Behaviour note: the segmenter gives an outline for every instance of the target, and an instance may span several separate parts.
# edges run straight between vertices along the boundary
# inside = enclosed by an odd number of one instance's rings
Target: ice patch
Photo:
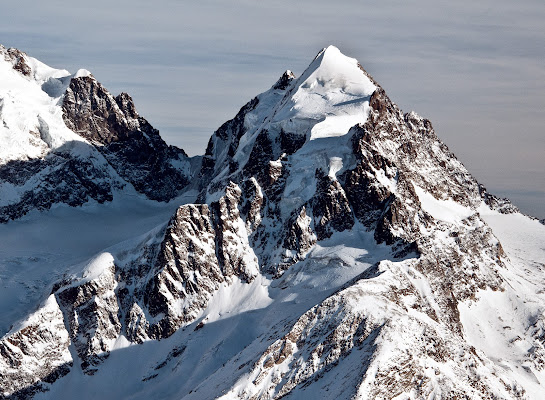
[[[121,334],[120,334],[118,338],[115,341],[112,347],[112,350],[116,350],[123,349],[129,347],[134,344],[127,339],[125,335]]]
[[[498,238],[511,261],[521,262],[523,264],[532,264],[536,263],[545,265],[545,244],[543,240],[545,236],[545,226],[537,220],[528,217],[520,213],[502,214],[496,211],[492,210],[483,202],[477,210],[486,223],[492,228],[494,235]]]
[[[336,179],[336,174],[342,169],[343,165],[343,163],[342,158],[338,157],[332,157],[330,158],[329,169],[329,174],[328,174],[332,179]]]
[[[72,76],[75,78],[87,77],[92,75],[91,72],[85,69],[80,69]]]
[[[32,57],[26,56],[27,63],[31,68],[33,72],[33,78],[38,84],[42,84],[51,78],[60,78],[71,75],[68,71],[64,69],[59,69],[53,68]]]
[[[114,266],[114,259],[111,253],[105,252],[100,254],[91,260],[88,265],[85,269],[82,276],[84,282],[86,282],[99,278],[103,273],[108,272],[109,269]],[[78,284],[82,284],[81,280]]]
[[[366,101],[360,113],[352,115],[340,116],[327,116],[324,121],[317,123],[311,130],[310,140],[314,140],[320,138],[338,136],[342,136],[348,133],[348,132],[353,125],[364,123],[367,117],[368,111],[368,101]]]
[[[415,191],[419,198],[423,210],[430,214],[434,219],[452,223],[457,223],[473,214],[473,210],[458,203],[451,199],[445,200],[438,200],[432,195],[416,185],[414,185]]]
[[[268,288],[270,285],[270,281],[261,275],[249,283],[242,282],[238,277],[232,277],[232,282],[222,283],[220,287],[210,300],[207,308],[204,313],[207,323],[253,310],[261,309],[270,305],[273,301],[269,296]]]

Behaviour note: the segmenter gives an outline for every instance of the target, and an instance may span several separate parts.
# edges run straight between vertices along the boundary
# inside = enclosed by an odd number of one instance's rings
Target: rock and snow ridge
[[[74,75],[65,70],[54,69],[15,49],[6,49],[3,45],[0,49],[0,165],[0,222],[17,219],[34,209],[46,210],[58,203],[79,206],[90,201],[101,203],[112,200],[115,192],[138,192],[154,200],[168,201],[178,196],[189,184],[194,169],[200,160],[190,160],[183,151],[165,143],[154,128],[136,112],[132,99],[125,92],[114,98],[87,70],[80,69]]]
[[[545,226],[517,212],[509,202],[490,196],[437,137],[430,122],[414,113],[404,114],[358,63],[332,46],[322,50],[298,79],[288,70],[269,90],[255,97],[212,135],[194,184],[200,204],[182,204],[168,222],[133,240],[110,248],[75,268],[53,284],[42,307],[0,339],[0,390],[5,398],[93,398],[100,398],[245,399],[299,398],[386,399],[472,398],[539,399],[545,384],[545,248]],[[113,100],[90,76],[82,76],[65,87],[64,124],[82,135],[123,179],[128,179],[115,164],[140,141],[130,139],[133,130],[150,135],[126,96]],[[112,134],[129,138],[124,149],[110,148]],[[10,65],[25,69],[15,56]]]

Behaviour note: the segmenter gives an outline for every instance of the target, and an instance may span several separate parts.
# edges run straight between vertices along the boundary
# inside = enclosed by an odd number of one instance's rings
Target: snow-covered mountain
[[[117,191],[139,192],[153,200],[168,201],[178,196],[189,185],[200,158],[191,159],[181,150],[165,143],[154,128],[136,112],[132,99],[124,92],[114,98],[87,70],[79,70],[75,74],[52,68],[18,50],[0,47],[0,179],[0,223],[19,218],[34,209],[45,210],[56,204],[63,203],[73,206],[79,206],[90,201],[101,203],[112,200]]]
[[[151,229],[130,219],[124,239],[85,261],[83,251],[55,267],[48,255],[50,273],[35,274],[41,294],[25,318],[2,321],[12,325],[0,341],[0,388],[5,398],[59,398],[272,399],[277,398],[406,399],[457,398],[540,399],[545,391],[545,225],[522,214],[507,200],[490,195],[437,137],[430,122],[414,113],[403,114],[359,63],[332,46],[322,50],[298,79],[288,70],[270,89],[251,100],[213,134],[203,158],[190,159],[177,149],[167,147],[144,119],[138,117],[128,94],[113,98],[90,74],[53,71],[18,51],[3,49],[9,86],[2,104],[15,104],[20,114],[3,105],[4,135],[13,149],[2,149],[2,175],[23,183],[3,183],[0,193],[15,193],[7,201],[15,211],[22,207],[13,199],[27,187],[32,193],[44,179],[54,199],[58,185],[70,192],[86,185],[51,181],[52,167],[42,165],[55,156],[89,162],[104,175],[86,175],[90,182],[109,182],[113,191],[130,186],[154,201],[176,198],[180,205],[168,221]],[[32,224],[69,224],[78,208],[58,207],[8,223],[0,236]],[[27,258],[5,253],[29,270],[35,248],[30,243]],[[72,223],[90,238],[100,225]],[[115,202],[95,206],[93,213],[108,215]],[[14,271],[9,265],[0,270],[8,279]],[[48,130],[40,129],[40,118],[47,119]],[[35,162],[39,172],[25,176]],[[61,149],[73,141],[68,156]],[[69,219],[55,220],[57,210]],[[17,114],[25,124],[15,125]],[[130,204],[130,196],[118,195]]]

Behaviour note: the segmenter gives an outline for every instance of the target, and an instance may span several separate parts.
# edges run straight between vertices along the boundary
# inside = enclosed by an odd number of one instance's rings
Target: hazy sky
[[[273,2],[204,0],[193,2],[175,0],[137,1],[50,1],[1,0],[0,43],[20,49],[50,65],[74,72],[80,68],[88,68],[114,95],[124,90],[132,96],[140,113],[159,129],[166,141],[184,148],[189,155],[202,154],[211,133],[255,95],[269,88],[286,68],[300,75],[321,48],[333,43],[345,54],[356,58],[405,112],[412,110],[431,120],[439,136],[478,179],[494,193],[511,198],[523,211],[545,219],[545,2],[541,0],[487,0],[458,2],[437,0],[395,1],[278,1]]]

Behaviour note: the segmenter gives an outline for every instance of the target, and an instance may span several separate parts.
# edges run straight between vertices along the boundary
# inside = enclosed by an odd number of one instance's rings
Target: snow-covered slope
[[[4,164],[10,161],[40,157],[45,155],[49,148],[57,148],[70,141],[84,141],[81,137],[68,129],[63,122],[61,110],[54,107],[59,98],[51,98],[41,87],[52,78],[61,84],[61,80],[69,81],[72,77],[68,71],[54,69],[14,49],[6,49],[1,46],[0,72],[2,87],[1,113],[2,121],[0,132],[2,143],[0,150],[0,162]],[[59,96],[64,92],[60,87]]]
[[[540,399],[545,387],[545,302],[543,284],[545,226],[520,213],[508,202],[487,193],[437,137],[430,122],[414,113],[403,114],[359,64],[332,46],[322,50],[298,79],[288,70],[270,89],[254,98],[213,134],[192,188],[199,189],[197,204],[182,204],[166,224],[102,251],[89,260],[64,269],[62,278],[51,280],[40,307],[20,324],[15,324],[0,342],[0,388],[7,398],[62,398],[271,399],[275,398],[374,399],[490,398],[507,399]],[[109,147],[110,136],[83,111],[65,122],[76,131],[85,126],[86,139]],[[91,81],[83,92],[75,85],[91,78],[83,77],[66,89],[68,110],[101,92]],[[73,102],[71,92],[83,96]],[[100,150],[107,160],[111,152]]]
[[[190,160],[182,150],[166,145],[159,135],[146,120],[138,116],[131,98],[123,93],[114,98],[87,70],[80,70],[75,74],[52,68],[15,49],[8,49],[0,46],[0,173],[0,223],[19,218],[34,209],[43,210],[59,203],[78,206],[90,201],[103,202],[112,200],[115,192],[125,191],[142,193],[155,200],[167,201],[179,195],[188,185],[198,159]]]

